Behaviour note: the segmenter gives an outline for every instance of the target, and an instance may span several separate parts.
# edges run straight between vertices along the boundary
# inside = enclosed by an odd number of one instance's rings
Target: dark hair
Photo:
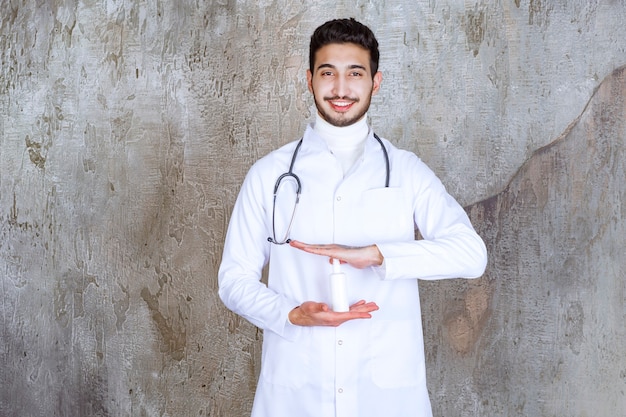
[[[311,72],[314,72],[314,64],[316,52],[323,47],[330,44],[334,44],[353,43],[369,51],[370,55],[370,64],[372,76],[378,71],[379,57],[378,42],[374,34],[368,27],[357,21],[353,17],[348,19],[337,19],[329,21],[320,26],[316,29],[311,37],[309,52],[309,63]]]

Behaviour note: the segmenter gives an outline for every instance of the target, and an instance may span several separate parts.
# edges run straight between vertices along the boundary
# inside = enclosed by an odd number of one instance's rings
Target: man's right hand
[[[310,301],[305,302],[300,306],[290,311],[289,316],[290,322],[295,325],[306,326],[329,326],[336,327],[347,321],[357,319],[366,319],[371,318],[371,312],[378,310],[380,308],[373,302],[366,302],[361,300],[351,306],[348,312],[333,312],[327,304]]]

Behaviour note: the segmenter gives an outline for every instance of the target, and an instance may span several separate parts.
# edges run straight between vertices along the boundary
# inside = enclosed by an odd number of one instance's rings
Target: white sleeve
[[[483,274],[487,263],[487,251],[483,241],[473,228],[466,213],[453,197],[448,194],[441,182],[430,169],[420,161],[406,168],[414,178],[419,178],[413,181],[411,188],[413,194],[414,220],[424,239],[405,242],[392,242],[376,244],[384,257],[385,268],[377,272],[386,280],[416,278],[428,280],[450,278],[477,278]]]
[[[272,331],[288,339],[294,339],[301,328],[290,323],[288,319],[289,312],[300,304],[270,289],[261,281],[262,271],[269,258],[268,228],[266,224],[267,210],[271,213],[272,207],[265,207],[262,196],[264,188],[259,170],[253,167],[246,177],[234,207],[227,232],[222,260],[218,273],[219,295],[221,299],[228,308],[260,328]]]

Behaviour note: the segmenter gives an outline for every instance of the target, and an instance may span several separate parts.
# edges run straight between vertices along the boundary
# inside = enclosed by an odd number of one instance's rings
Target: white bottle
[[[330,276],[331,302],[333,311],[338,312],[349,312],[349,306],[347,294],[347,278],[345,273],[341,272],[340,266],[340,262],[337,258],[332,260],[333,267],[333,271]]]

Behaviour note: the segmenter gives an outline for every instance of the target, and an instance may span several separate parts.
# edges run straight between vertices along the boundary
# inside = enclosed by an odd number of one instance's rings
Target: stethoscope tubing
[[[303,138],[301,138],[296,146],[293,153],[288,171],[282,174],[277,178],[274,189],[273,196],[272,225],[272,229],[273,237],[268,237],[267,241],[278,245],[282,245],[290,242],[289,235],[301,193],[302,187],[301,180],[293,171],[297,155],[303,142]],[[296,190],[296,199],[285,237],[280,242],[276,238],[275,222],[276,202],[277,194],[282,180],[287,177],[291,177],[295,180],[297,185]],[[382,141],[378,135],[374,133],[374,137],[379,143],[383,151],[386,169],[385,188],[389,188],[390,176],[390,163],[388,153]]]

